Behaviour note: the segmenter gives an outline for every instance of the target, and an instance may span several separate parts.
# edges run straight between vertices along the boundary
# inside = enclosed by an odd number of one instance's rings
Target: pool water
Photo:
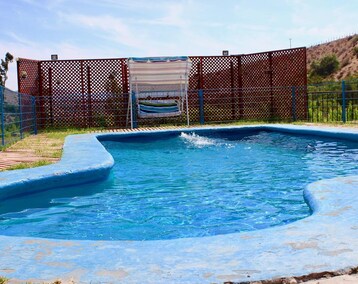
[[[67,239],[118,240],[153,240],[208,236],[256,230],[286,224],[310,216],[310,210],[303,198],[303,189],[311,182],[332,177],[358,174],[358,143],[311,136],[289,135],[275,132],[259,131],[244,133],[237,131],[199,131],[195,133],[178,133],[172,132],[149,135],[112,136],[111,141],[101,141],[115,159],[115,165],[108,179],[104,181],[73,187],[66,187],[16,198],[0,205],[0,234],[9,235]]]

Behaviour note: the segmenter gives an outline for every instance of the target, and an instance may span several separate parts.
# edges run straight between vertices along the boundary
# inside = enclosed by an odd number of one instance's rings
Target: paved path
[[[19,141],[5,150],[6,151],[0,151],[0,171],[5,170],[16,165],[27,163],[32,163],[41,161],[54,162],[58,161],[60,159],[52,157],[54,151],[58,151],[62,149],[63,143],[58,143],[58,139],[52,139],[47,137],[45,132],[42,134],[34,135],[27,137],[23,140]],[[91,133],[112,132],[124,132],[147,131],[167,129],[168,127],[157,127],[155,128],[148,128],[126,129],[107,129],[103,130],[91,131]],[[46,148],[51,150],[49,151],[42,151]],[[177,127],[169,127],[171,128],[179,128]]]
[[[48,148],[52,149],[53,151],[57,151],[62,149],[62,145],[51,146],[51,139],[47,139],[44,134],[40,134],[27,137],[23,140],[16,143],[5,150],[0,152],[0,170],[5,170],[13,166],[24,163],[32,163],[40,161],[44,161],[55,162],[60,159],[51,157],[51,153],[41,151],[41,149]],[[25,145],[20,145],[20,143]]]

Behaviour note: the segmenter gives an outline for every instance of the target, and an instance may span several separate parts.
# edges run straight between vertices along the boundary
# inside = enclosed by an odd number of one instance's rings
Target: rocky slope
[[[335,54],[340,63],[339,70],[332,75],[329,79],[340,80],[352,76],[358,77],[358,55],[355,54],[354,49],[356,46],[358,49],[358,35],[348,36],[340,39],[325,43],[316,45],[307,48],[307,69],[309,73],[311,63],[315,60],[318,60],[328,55]]]

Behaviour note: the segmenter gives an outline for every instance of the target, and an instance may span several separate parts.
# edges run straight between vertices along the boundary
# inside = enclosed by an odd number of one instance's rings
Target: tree
[[[311,71],[310,72],[310,76],[312,77],[317,76],[326,77],[332,74],[338,70],[339,68],[339,62],[337,59],[336,55],[332,54],[333,55],[328,55],[322,58],[321,60],[317,61],[313,61],[310,67]]]
[[[7,78],[8,79],[7,75],[9,64],[9,63],[13,61],[14,58],[13,55],[8,52],[5,55],[5,60],[1,59],[0,72],[0,84],[1,86],[5,86],[6,82]]]

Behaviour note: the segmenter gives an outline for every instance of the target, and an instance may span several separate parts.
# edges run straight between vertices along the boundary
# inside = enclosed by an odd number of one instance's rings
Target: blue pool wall
[[[54,189],[67,186],[85,183],[105,179],[109,173],[114,164],[113,158],[98,141],[95,135],[74,135],[66,137],[64,145],[62,158],[59,162],[54,164],[40,167],[27,169],[9,171],[0,173],[0,202],[9,198],[50,189]]]
[[[12,237],[0,235],[0,276],[24,282],[31,280],[36,283],[48,282],[58,280],[79,282],[140,283],[222,283],[226,281],[239,282],[251,281],[288,276],[298,276],[325,271],[331,271],[358,266],[358,176],[348,176],[317,181],[308,185],[304,190],[304,196],[312,210],[313,214],[307,218],[285,225],[255,231],[207,237],[152,241],[85,241],[45,239],[30,237]],[[53,165],[31,169],[0,173],[0,197],[4,199],[14,196],[42,190],[91,181],[106,178],[113,165],[113,160],[97,139],[118,139],[119,135],[134,136],[138,133],[122,133],[77,135],[66,138],[63,157],[59,163]],[[315,127],[284,125],[264,125],[260,126],[179,129],[171,132],[192,131],[198,132],[202,131],[238,129],[244,131],[262,130],[305,135],[313,135],[358,141],[358,129],[319,128]],[[156,131],[160,134],[167,131]]]

